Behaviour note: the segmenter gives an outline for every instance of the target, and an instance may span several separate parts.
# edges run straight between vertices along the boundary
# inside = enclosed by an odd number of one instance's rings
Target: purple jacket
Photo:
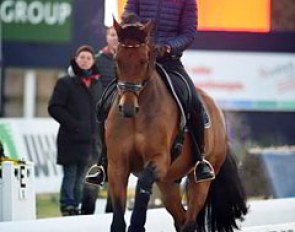
[[[127,0],[127,3],[125,7],[125,12],[132,12],[136,14],[143,20],[151,19],[155,24],[154,42],[160,44],[167,44],[171,46],[171,55],[181,55],[184,50],[192,43],[194,39],[196,34],[197,14],[197,5],[196,0]]]

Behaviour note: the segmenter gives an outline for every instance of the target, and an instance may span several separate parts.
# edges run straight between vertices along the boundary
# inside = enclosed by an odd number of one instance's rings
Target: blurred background
[[[199,11],[198,36],[188,51],[184,54],[183,61],[195,84],[208,92],[218,103],[225,113],[230,140],[238,161],[242,178],[249,198],[278,198],[295,196],[295,185],[293,179],[295,172],[295,17],[295,0],[289,0],[198,0]],[[36,189],[39,199],[38,207],[48,208],[47,201],[57,204],[61,173],[60,167],[55,164],[56,147],[55,138],[58,125],[48,116],[47,109],[48,101],[56,81],[65,71],[76,48],[82,44],[89,44],[98,50],[105,45],[105,25],[110,25],[112,15],[118,16],[122,11],[125,0],[114,0],[0,0],[0,138],[9,157],[33,161],[35,165]],[[53,206],[53,213],[44,213],[39,210],[39,217],[58,216],[58,206]],[[100,196],[105,197],[103,191]]]

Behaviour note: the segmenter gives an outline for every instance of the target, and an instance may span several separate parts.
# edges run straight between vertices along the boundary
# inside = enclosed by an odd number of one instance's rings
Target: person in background
[[[49,102],[48,109],[49,114],[60,124],[57,137],[57,163],[63,166],[63,176],[60,194],[60,211],[63,216],[78,215],[83,192],[84,179],[91,162],[98,157],[97,144],[97,136],[98,130],[96,120],[96,104],[100,98],[102,93],[102,85],[99,79],[99,75],[95,65],[95,53],[92,47],[87,45],[83,45],[76,50],[75,57],[71,60],[68,74],[58,80],[55,86]]]
[[[118,43],[118,39],[117,34],[115,30],[112,26],[106,28],[106,39],[107,45],[96,54],[96,65],[101,75],[101,79],[103,86],[104,90],[115,77],[115,72],[113,60],[114,53],[116,52],[117,47]]]
[[[113,56],[116,50],[118,44],[118,40],[117,35],[115,30],[112,26],[106,28],[106,39],[107,45],[99,51],[96,55],[96,66],[101,76],[100,79],[102,83],[103,89],[105,89],[111,83],[115,76],[114,66],[113,61]],[[94,214],[95,210],[95,205],[99,188],[95,185],[85,183],[84,188],[84,192],[82,200],[81,210],[81,214]],[[111,200],[109,194],[108,194],[106,207],[105,210],[106,213],[113,212]],[[97,160],[91,164],[96,165],[97,164]]]
[[[195,38],[197,25],[197,1],[195,0],[127,0],[122,19],[123,23],[127,24],[135,18],[142,22],[152,21],[154,25],[154,30],[151,36],[155,46],[155,52],[158,62],[168,73],[173,72],[179,73],[186,81],[191,93],[191,100],[190,105],[186,107],[186,103],[182,103],[186,112],[187,118],[187,128],[191,135],[192,141],[192,155],[195,163],[194,170],[195,182],[209,181],[215,178],[215,174],[212,165],[205,159],[204,150],[204,110],[196,90],[193,82],[185,70],[181,60],[183,52],[191,45]],[[96,173],[88,177],[89,181],[100,185],[105,179],[107,167],[107,160],[106,149],[102,149],[101,159],[96,169]],[[171,79],[178,96],[181,96],[183,89],[178,88],[176,78]],[[102,124],[106,117],[102,117]],[[104,147],[103,142],[101,147]]]

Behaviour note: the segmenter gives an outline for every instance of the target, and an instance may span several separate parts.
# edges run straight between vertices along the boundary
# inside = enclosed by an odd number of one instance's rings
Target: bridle
[[[135,83],[119,81],[117,83],[117,89],[120,90],[118,91],[123,93],[126,92],[130,92],[134,94],[138,97],[140,92],[144,89],[148,82],[148,80],[145,80],[141,83]],[[132,44],[127,44],[120,42],[119,41],[118,46],[120,46],[126,48],[134,49],[146,46],[146,43],[139,43],[131,45]]]
[[[125,48],[138,48],[146,45],[146,43],[140,43],[132,45],[125,44],[121,42],[120,43],[119,41],[118,46],[121,46]]]
[[[140,92],[143,90],[146,85],[148,81],[149,80],[144,80],[142,83],[138,84],[127,82],[118,81],[117,85],[117,89],[122,92],[128,92],[128,91],[133,93],[134,94],[138,97]]]

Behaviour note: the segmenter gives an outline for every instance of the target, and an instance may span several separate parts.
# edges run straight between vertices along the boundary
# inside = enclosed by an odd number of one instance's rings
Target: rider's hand
[[[160,58],[170,53],[171,51],[171,47],[169,45],[163,44],[156,44],[154,48],[154,50],[156,58]]]

